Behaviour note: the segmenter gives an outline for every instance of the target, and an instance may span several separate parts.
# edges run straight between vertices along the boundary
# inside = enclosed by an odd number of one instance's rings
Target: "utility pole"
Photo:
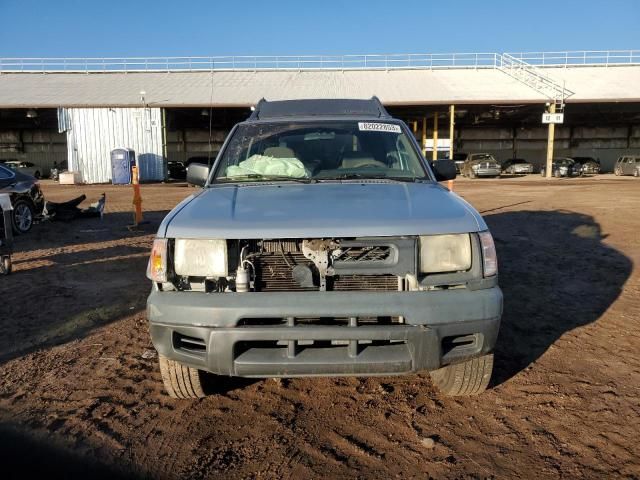
[[[545,173],[547,178],[551,178],[553,173],[552,168],[554,147],[555,123],[549,123],[548,128],[548,139],[546,161],[546,169]],[[555,114],[556,110],[555,101],[549,104],[548,113]]]

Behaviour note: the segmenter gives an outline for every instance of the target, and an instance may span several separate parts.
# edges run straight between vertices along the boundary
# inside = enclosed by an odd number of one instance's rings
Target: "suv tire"
[[[206,396],[203,387],[202,376],[204,372],[197,369],[185,366],[175,361],[159,355],[159,362],[162,379],[166,390],[169,396],[173,398],[183,399],[202,398]]]
[[[633,175],[637,178],[640,177],[640,169],[636,168],[634,171]]]
[[[447,396],[467,396],[480,394],[486,390],[490,380],[493,368],[493,354],[488,354],[480,357],[471,359],[461,363],[446,366],[434,371],[430,372],[431,377],[434,383],[443,394]]]

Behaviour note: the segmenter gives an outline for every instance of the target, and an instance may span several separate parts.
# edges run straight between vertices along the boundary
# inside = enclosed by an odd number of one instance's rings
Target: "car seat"
[[[342,162],[340,168],[343,169],[351,169],[360,168],[366,166],[373,166],[378,167],[387,168],[386,164],[380,161],[376,160],[366,152],[345,152],[343,155]]]
[[[263,155],[275,158],[297,158],[294,151],[290,148],[281,146],[275,147],[269,147],[265,149]]]

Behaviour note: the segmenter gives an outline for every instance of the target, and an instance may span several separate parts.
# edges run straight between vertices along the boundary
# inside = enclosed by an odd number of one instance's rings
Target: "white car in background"
[[[26,161],[12,160],[8,160],[1,163],[15,171],[33,176],[37,179],[41,179],[41,171],[39,167],[31,162]]]

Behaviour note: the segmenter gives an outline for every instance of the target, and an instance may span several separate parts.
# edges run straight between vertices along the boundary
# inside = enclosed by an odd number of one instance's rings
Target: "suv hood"
[[[162,222],[157,236],[173,238],[215,238],[238,239],[274,238],[359,237],[457,233],[475,232],[487,228],[479,214],[464,200],[437,184],[423,183],[369,182],[359,182],[302,184],[295,183],[224,185],[207,188],[183,201]]]

